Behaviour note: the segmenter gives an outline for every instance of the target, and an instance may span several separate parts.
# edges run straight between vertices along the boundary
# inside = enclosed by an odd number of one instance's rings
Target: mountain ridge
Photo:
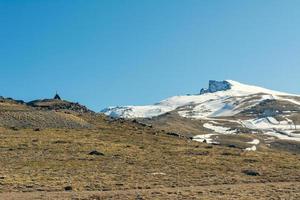
[[[179,107],[188,105],[193,103],[209,99],[216,99],[221,97],[232,96],[238,97],[241,96],[257,94],[261,93],[264,94],[272,96],[263,96],[267,99],[272,99],[277,96],[293,96],[297,97],[300,95],[290,94],[286,93],[267,89],[261,87],[243,84],[236,81],[231,80],[219,81],[214,81],[210,80],[208,89],[201,89],[200,94],[190,95],[181,95],[170,97],[158,103],[152,105],[140,106],[125,106],[109,107],[102,110],[101,112],[112,117],[129,118],[140,118],[152,117],[160,115],[170,111],[174,110]],[[210,95],[208,98],[201,98],[205,96]]]
[[[57,99],[49,99],[35,100],[30,102],[26,102],[19,100],[15,100],[11,98],[0,97],[0,127],[4,127],[16,129],[23,128],[72,128],[70,129],[79,128],[90,128],[94,125],[90,123],[84,118],[90,115],[95,115],[95,113],[84,106],[77,103],[70,102],[65,100]]]
[[[233,134],[248,133],[263,134],[263,137],[267,136],[279,139],[288,140],[300,141],[300,96],[272,90],[256,86],[248,85],[230,80],[224,81],[210,81],[208,89],[202,89],[199,95],[184,95],[171,97],[153,105],[139,106],[110,107],[102,111],[106,115],[116,118],[138,119],[153,125],[157,128],[166,129],[170,131],[184,131],[186,135],[194,134],[196,138],[199,131],[204,129],[214,134]]]

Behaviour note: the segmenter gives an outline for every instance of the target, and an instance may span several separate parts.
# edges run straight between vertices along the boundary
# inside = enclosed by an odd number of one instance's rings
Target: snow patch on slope
[[[245,151],[256,151],[257,150],[257,146],[260,142],[261,141],[257,139],[253,139],[252,141],[246,143],[251,144],[253,144],[253,146],[246,148]]]
[[[249,144],[251,144],[258,145],[260,142],[260,140],[256,139],[252,139],[254,140],[250,142],[246,142]]]
[[[261,118],[246,120],[240,122],[246,127],[250,129],[259,129],[263,130],[273,129],[283,130],[288,129],[296,129],[300,128],[300,126],[299,125],[295,125],[292,121],[288,120],[282,121],[277,121],[275,118],[271,117],[267,117],[265,118]]]
[[[263,133],[266,135],[272,136],[278,138],[278,139],[287,140],[291,140],[300,142],[300,135],[298,134],[294,134],[293,131],[289,130],[279,131],[274,130],[270,130],[266,132]]]
[[[149,118],[157,116],[171,111],[175,109],[175,107],[171,106],[166,106],[153,105],[149,106],[136,106],[116,107],[110,107],[101,111],[101,112],[105,113],[105,114],[115,118]]]
[[[202,127],[215,131],[213,132],[224,134],[232,134],[236,133],[236,130],[231,130],[231,128],[224,127],[220,126],[214,125],[211,123],[206,123],[202,125],[204,126]]]
[[[293,123],[293,121],[287,118],[283,121],[279,121],[272,117],[267,117],[265,118],[253,119],[241,121],[239,122],[245,127],[251,129],[260,130],[266,135],[273,136],[279,139],[288,140],[300,141],[300,134],[295,132],[299,131],[300,127],[300,125],[297,125]]]
[[[257,149],[258,148],[254,145],[251,147],[249,147],[244,150],[246,151],[256,151]]]
[[[208,99],[204,99],[204,101],[195,103],[194,107],[190,110],[186,109],[187,110],[178,111],[179,115],[183,117],[190,118],[198,119],[209,118],[222,117],[233,116],[243,111],[244,110],[259,104],[259,103],[268,99],[272,100],[275,97],[272,95],[256,95],[240,96],[242,97],[236,96],[232,96],[228,95],[222,96],[214,96],[217,94],[210,94]],[[201,95],[203,99],[205,97]]]
[[[211,137],[215,135],[218,135],[216,134],[204,134],[202,135],[197,135],[193,137],[193,140],[199,142],[205,142],[209,144],[213,144],[215,143]]]

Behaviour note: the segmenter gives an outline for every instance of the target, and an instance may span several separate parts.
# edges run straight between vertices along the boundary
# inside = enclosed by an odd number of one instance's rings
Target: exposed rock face
[[[89,155],[95,155],[99,156],[103,156],[105,155],[101,152],[94,150],[90,152]]]
[[[250,170],[252,169],[248,170],[243,170],[242,172],[247,175],[250,176],[260,176],[260,173],[255,170]]]
[[[217,92],[219,91],[223,91],[231,89],[231,84],[229,82],[225,81],[220,81],[210,80],[209,83],[209,88],[207,89],[201,89],[200,94],[211,93]]]

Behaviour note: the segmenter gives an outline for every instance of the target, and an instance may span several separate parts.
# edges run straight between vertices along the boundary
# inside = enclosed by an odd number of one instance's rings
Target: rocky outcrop
[[[73,111],[79,113],[95,113],[86,107],[77,103],[70,102],[62,100],[56,99],[45,99],[43,100],[38,100],[32,101],[26,104],[29,106],[43,110],[64,110]]]
[[[200,94],[211,93],[212,93],[220,91],[225,91],[231,89],[231,84],[229,82],[225,81],[220,81],[210,80],[209,83],[209,88],[207,89],[201,89]]]

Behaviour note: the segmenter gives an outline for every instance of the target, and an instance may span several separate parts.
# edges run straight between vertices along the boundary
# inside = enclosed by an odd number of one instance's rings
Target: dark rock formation
[[[248,170],[243,170],[242,172],[247,175],[250,176],[260,176],[260,173],[255,170],[250,170],[252,169]]]
[[[73,190],[72,186],[67,186],[63,189],[65,189],[65,191],[69,191]]]
[[[220,91],[225,91],[231,89],[231,84],[229,82],[225,81],[220,81],[210,80],[209,83],[209,88],[207,89],[201,89],[200,94],[211,93],[212,93]]]
[[[89,155],[95,155],[99,156],[103,156],[105,155],[101,152],[94,150],[90,152]]]

